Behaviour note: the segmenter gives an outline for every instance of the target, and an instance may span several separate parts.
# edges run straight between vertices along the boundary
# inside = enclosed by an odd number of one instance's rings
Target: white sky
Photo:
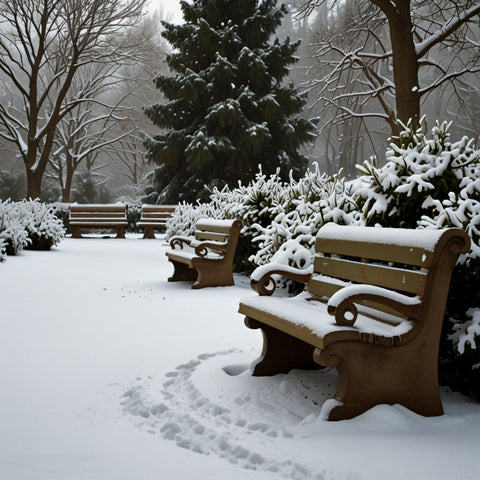
[[[180,0],[150,0],[150,10],[155,10],[161,6],[164,8],[165,12],[171,14],[173,18],[169,19],[174,23],[179,23],[182,19],[182,15],[180,5]]]

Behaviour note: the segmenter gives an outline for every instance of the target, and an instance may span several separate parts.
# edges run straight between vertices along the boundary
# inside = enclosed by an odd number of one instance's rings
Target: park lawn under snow
[[[480,405],[443,389],[444,417],[422,418],[401,407],[381,405],[352,420],[328,423],[319,418],[321,404],[335,393],[336,371],[299,372],[267,378],[251,378],[248,367],[261,350],[261,332],[247,329],[237,309],[240,298],[254,294],[246,277],[235,276],[236,286],[190,290],[187,283],[166,283],[172,269],[164,254],[167,245],[161,240],[98,238],[89,237],[84,239],[66,239],[50,252],[25,251],[0,265],[0,480],[151,480],[204,478],[212,480],[299,479],[365,480],[396,479],[477,479],[480,475]]]

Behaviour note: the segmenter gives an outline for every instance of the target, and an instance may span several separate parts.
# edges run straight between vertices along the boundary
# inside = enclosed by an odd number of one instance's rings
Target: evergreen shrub
[[[136,233],[140,230],[137,226],[137,222],[140,221],[141,215],[141,209],[142,209],[141,205],[135,204],[128,204],[126,208],[127,222],[127,231]]]

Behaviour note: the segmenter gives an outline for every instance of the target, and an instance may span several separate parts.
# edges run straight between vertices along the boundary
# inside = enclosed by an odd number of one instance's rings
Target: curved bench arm
[[[177,246],[181,249],[183,249],[184,244],[189,246],[190,244],[194,239],[194,237],[190,237],[186,236],[177,235],[171,237],[169,243],[171,248],[173,249]]]
[[[380,287],[369,285],[360,284],[356,285],[347,286],[338,291],[330,297],[327,306],[328,313],[335,316],[335,320],[338,325],[345,326],[353,326],[356,320],[358,313],[355,303],[364,300],[375,302],[392,308],[396,310],[400,313],[410,318],[421,318],[422,302],[418,296],[412,297],[402,294]]]
[[[191,246],[195,248],[195,254],[202,258],[206,256],[209,250],[213,251],[220,254],[224,253],[228,250],[227,245],[228,247],[228,242],[206,241],[199,242],[193,242]]]
[[[309,280],[313,271],[313,265],[306,269],[300,269],[281,264],[270,263],[256,268],[250,278],[250,284],[252,289],[261,295],[266,296],[272,295],[275,292],[276,284],[272,276],[275,275],[280,275],[301,283],[307,283]]]

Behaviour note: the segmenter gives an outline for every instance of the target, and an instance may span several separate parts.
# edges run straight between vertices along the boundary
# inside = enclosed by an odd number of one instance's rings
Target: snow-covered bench
[[[122,204],[70,204],[69,224],[72,234],[72,238],[81,238],[81,228],[88,229],[112,228],[117,230],[117,238],[125,238],[125,228],[127,225],[126,206]]]
[[[242,298],[238,311],[246,316],[245,322],[248,327],[262,329],[264,342],[262,354],[253,367],[253,375],[258,376],[286,373],[292,369],[309,369],[324,366],[337,367],[338,385],[335,397],[324,404],[322,415],[330,420],[353,418],[377,404],[400,404],[417,413],[426,416],[443,415],[443,410],[439,392],[437,368],[439,342],[451,274],[459,254],[467,252],[470,247],[470,238],[461,229],[431,230],[416,230],[327,225],[319,230],[316,239],[314,265],[308,272],[275,264],[259,267],[251,276],[251,287],[261,295]],[[271,296],[275,289],[274,276],[279,274],[307,284],[304,292],[295,297]]]
[[[211,286],[226,286],[234,284],[232,269],[234,257],[242,224],[241,220],[222,220],[203,218],[197,222],[194,236],[190,237],[180,236],[175,236],[170,239],[170,250],[166,252],[168,259],[174,266],[174,273],[167,281],[195,281],[191,288],[196,289]]]
[[[171,217],[176,207],[175,205],[150,205],[144,204],[142,207],[140,220],[137,222],[137,226],[144,229],[144,233],[143,238],[155,238],[154,229],[157,228],[165,228],[167,222]]]

